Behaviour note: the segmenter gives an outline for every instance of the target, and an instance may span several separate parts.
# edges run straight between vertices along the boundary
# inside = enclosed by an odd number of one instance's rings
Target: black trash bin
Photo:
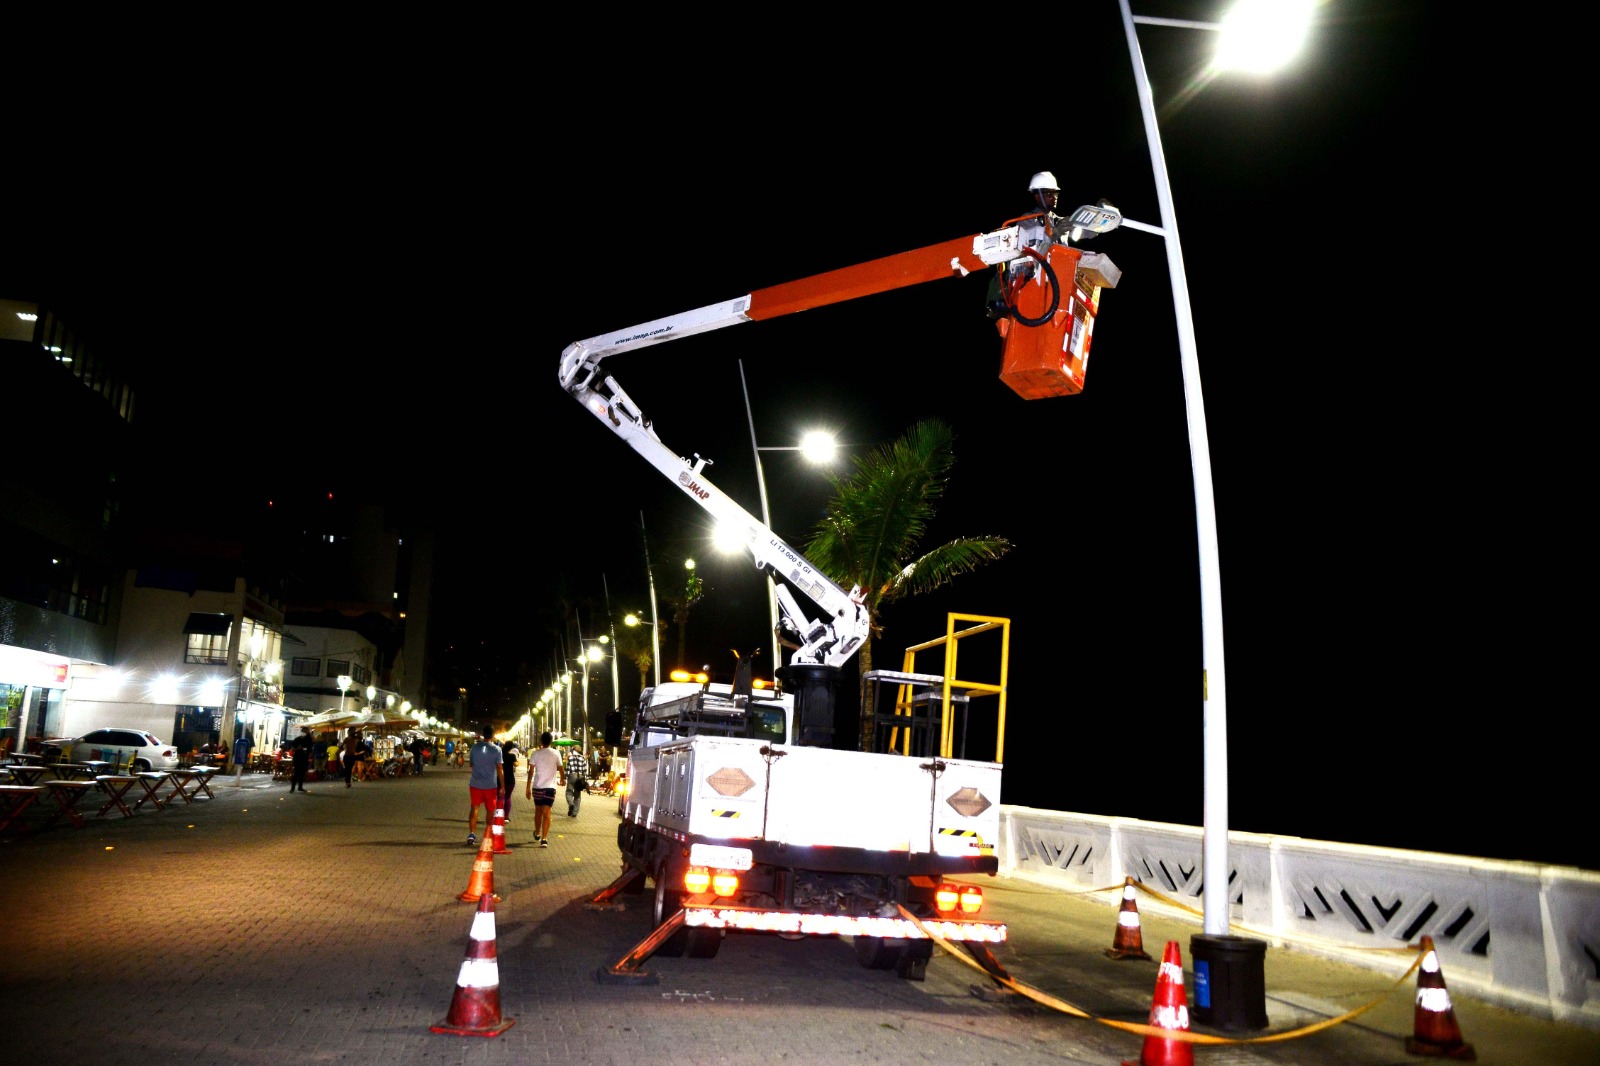
[[[1191,1015],[1197,1022],[1225,1030],[1263,1029],[1269,1024],[1265,1008],[1264,972],[1265,941],[1241,936],[1196,934],[1191,939],[1190,946],[1194,977],[1194,994]]]

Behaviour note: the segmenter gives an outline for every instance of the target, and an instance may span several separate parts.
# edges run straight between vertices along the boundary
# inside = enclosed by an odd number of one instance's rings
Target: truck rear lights
[[[691,895],[700,895],[709,891],[719,897],[727,897],[737,893],[739,886],[739,879],[736,871],[719,869],[714,871],[703,866],[691,866],[686,871],[683,878],[684,890]]]
[[[979,887],[952,883],[941,883],[934,892],[934,903],[936,911],[941,914],[949,914],[959,909],[963,914],[976,914],[981,910],[983,902],[982,892]]]

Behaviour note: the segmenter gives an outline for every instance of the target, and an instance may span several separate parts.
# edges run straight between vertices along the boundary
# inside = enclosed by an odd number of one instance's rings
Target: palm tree
[[[859,652],[862,674],[872,670],[871,636],[880,632],[881,608],[903,597],[931,591],[984,563],[1000,558],[1012,547],[1008,540],[999,536],[962,537],[923,552],[919,549],[954,461],[952,429],[940,420],[920,420],[898,440],[855,459],[854,472],[848,479],[828,475],[834,495],[803,553],[841,588],[861,587],[870,623],[869,637]],[[871,748],[872,724],[862,713],[862,751]]]

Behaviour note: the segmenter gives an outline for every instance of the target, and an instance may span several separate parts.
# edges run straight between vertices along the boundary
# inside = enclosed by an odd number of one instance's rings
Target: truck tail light
[[[981,910],[983,903],[982,890],[976,886],[942,883],[935,889],[934,902],[936,911],[941,914],[950,914],[958,909],[965,914],[976,914]]]
[[[710,871],[704,867],[689,867],[683,878],[685,889],[691,894],[700,894],[706,892],[711,882]]]
[[[959,905],[962,912],[966,914],[976,914],[981,910],[983,903],[983,895],[981,889],[975,886],[963,886],[960,893]]]
[[[718,870],[712,876],[712,890],[717,897],[728,897],[734,895],[739,889],[739,879],[736,871]]]

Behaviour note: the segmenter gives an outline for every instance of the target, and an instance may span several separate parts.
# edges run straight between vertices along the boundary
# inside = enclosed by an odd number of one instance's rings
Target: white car
[[[59,748],[61,761],[80,762],[91,760],[102,760],[127,766],[131,754],[133,758],[132,772],[173,770],[178,768],[178,753],[175,747],[142,730],[119,728],[96,729],[80,737],[48,742],[47,747]]]

